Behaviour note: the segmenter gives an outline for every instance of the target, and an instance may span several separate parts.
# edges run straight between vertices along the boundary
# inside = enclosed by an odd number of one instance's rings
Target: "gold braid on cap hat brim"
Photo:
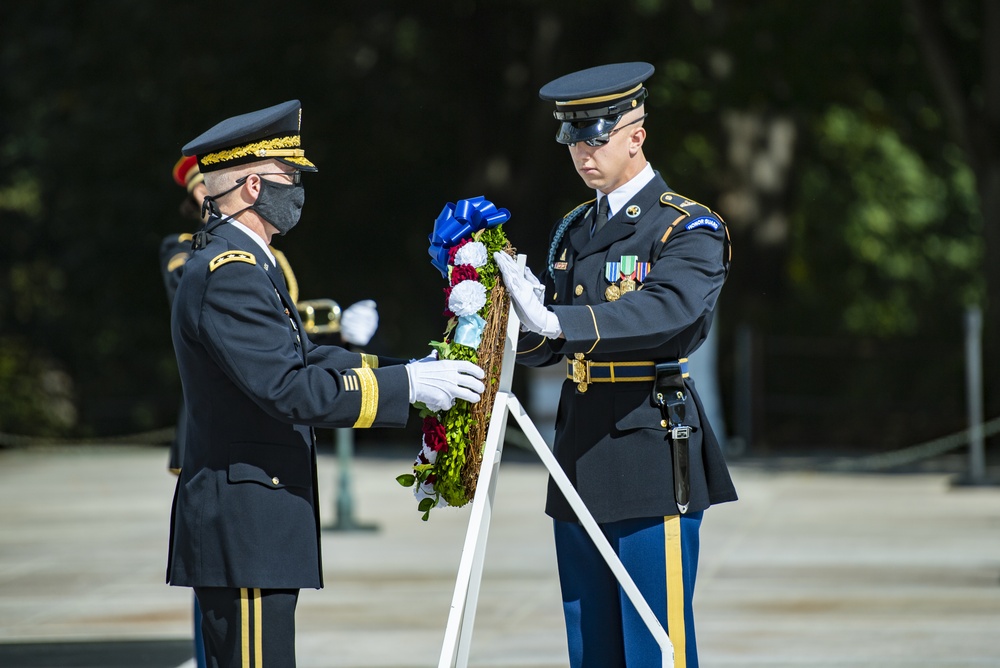
[[[209,165],[227,162],[250,156],[264,158],[304,157],[304,150],[296,148],[301,145],[301,136],[294,135],[266,140],[207,154],[198,158],[203,165]]]
[[[565,101],[556,101],[556,106],[595,104],[615,100],[622,98],[626,98],[642,90],[643,84],[641,83],[633,88],[628,90],[611,94]]]

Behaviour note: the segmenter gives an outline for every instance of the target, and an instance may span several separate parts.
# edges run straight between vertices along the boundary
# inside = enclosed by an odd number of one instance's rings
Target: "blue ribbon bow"
[[[432,259],[431,263],[440,271],[443,277],[447,277],[450,249],[464,238],[477,231],[495,227],[505,222],[511,217],[508,209],[498,208],[482,196],[459,200],[457,203],[447,203],[435,221],[433,231],[428,237],[430,244],[428,252]]]

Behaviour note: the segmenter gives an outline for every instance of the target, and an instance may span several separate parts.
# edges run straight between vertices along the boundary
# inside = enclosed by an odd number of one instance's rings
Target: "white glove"
[[[377,329],[379,321],[379,315],[374,301],[369,299],[356,302],[343,311],[340,321],[341,337],[347,343],[359,346],[364,346],[368,344]]]
[[[480,381],[485,375],[482,369],[471,362],[459,360],[431,360],[412,362],[405,366],[409,379],[409,403],[421,402],[430,410],[436,412],[451,408],[458,397],[475,404],[480,400],[480,395],[485,389],[485,385]]]
[[[543,305],[544,287],[526,266],[522,272],[516,261],[504,252],[495,252],[494,257],[511,298],[514,309],[522,324],[529,330],[540,334],[548,338],[558,338],[563,331],[556,315]]]
[[[429,355],[419,359],[412,358],[408,361],[411,363],[418,362],[423,362],[434,361],[439,359],[438,352],[436,349],[432,349]]]

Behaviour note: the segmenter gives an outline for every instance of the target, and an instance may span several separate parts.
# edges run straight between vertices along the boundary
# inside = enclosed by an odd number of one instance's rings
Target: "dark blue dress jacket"
[[[408,416],[408,378],[400,360],[381,360],[333,346],[316,346],[308,340],[280,272],[257,244],[239,229],[225,223],[214,230],[206,246],[190,255],[176,291],[172,312],[172,337],[183,387],[186,412],[186,445],[172,512],[167,582],[175,585],[207,587],[320,588],[322,583],[315,441],[313,428],[404,426]]]
[[[591,239],[592,203],[579,206],[552,229],[547,265],[541,277],[546,287],[546,302],[558,317],[566,339],[547,339],[530,331],[520,336],[517,362],[531,366],[553,365],[575,357],[600,362],[644,361],[661,362],[687,358],[706,338],[728,270],[729,243],[724,221],[709,208],[674,193],[658,174]],[[598,523],[678,514],[673,481],[671,442],[652,394],[652,382],[592,383],[583,393],[569,377],[563,384],[556,422],[554,453]],[[737,497],[720,444],[709,424],[693,379],[687,379],[686,423],[694,428],[690,441],[690,513]],[[608,287],[622,279],[614,270],[623,257],[636,260],[635,290],[609,294]],[[550,480],[546,512],[557,520],[574,521],[576,516],[555,485]]]

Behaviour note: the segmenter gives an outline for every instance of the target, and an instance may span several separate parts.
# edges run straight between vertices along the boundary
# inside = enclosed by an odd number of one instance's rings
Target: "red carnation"
[[[478,281],[479,277],[478,272],[475,267],[468,265],[457,265],[452,268],[451,273],[451,285],[453,286],[465,280],[469,280]]]
[[[445,302],[446,306],[442,314],[445,318],[451,318],[455,316],[454,311],[453,313],[447,305],[449,301],[452,288],[450,286],[443,289],[445,296]]]
[[[432,416],[427,416],[424,420],[422,427],[425,442],[430,449],[436,452],[446,451],[448,448],[446,437],[445,427],[437,419]]]

